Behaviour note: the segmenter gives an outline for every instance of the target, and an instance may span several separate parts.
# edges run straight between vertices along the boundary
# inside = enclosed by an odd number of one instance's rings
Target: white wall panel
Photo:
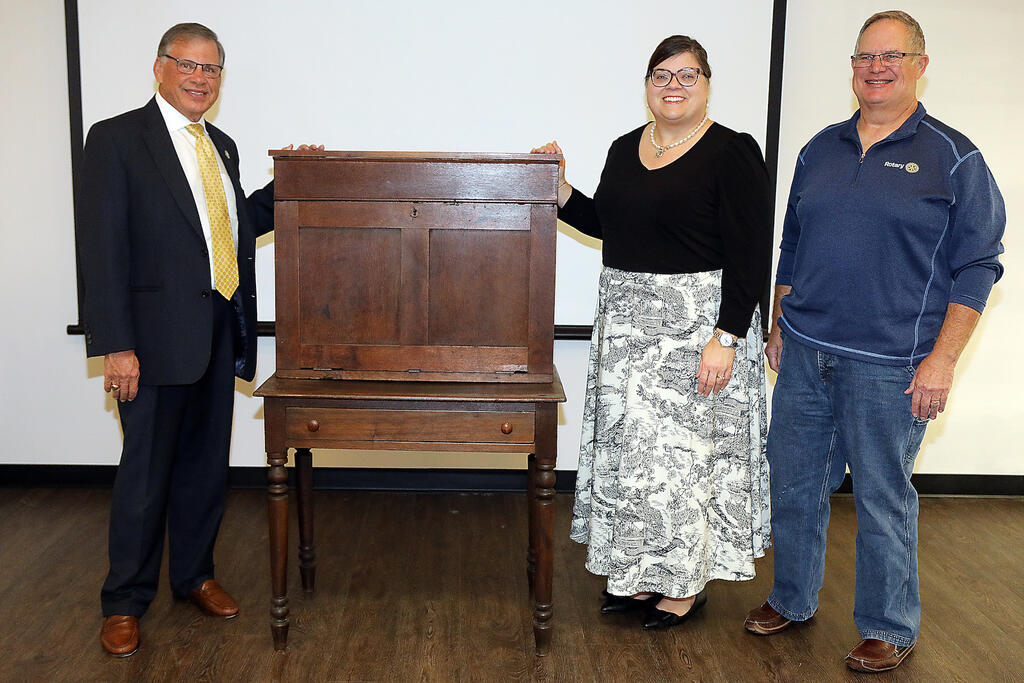
[[[726,125],[750,132],[764,145],[771,4],[768,0],[723,2],[697,13],[663,1],[635,10],[616,2],[547,3],[531,0],[510,6],[485,3],[284,3],[225,1],[190,6],[188,16],[169,5],[80,1],[85,124],[142,105],[153,91],[151,64],[160,33],[179,20],[199,20],[218,30],[229,53],[221,103],[212,119],[234,136],[243,155],[243,183],[252,190],[270,177],[266,150],[289,142],[320,141],[332,148],[517,151],[556,137],[567,151],[570,181],[586,192],[594,190],[610,140],[646,119],[641,78],[650,50],[668,32],[690,33],[706,44],[714,71],[711,114]],[[0,463],[116,464],[121,441],[114,406],[102,392],[101,363],[85,361],[83,340],[64,334],[65,325],[77,321],[63,2],[0,0],[0,89],[6,126],[0,127],[0,227],[6,243],[0,255],[0,313],[5,326],[0,348],[0,411],[5,437]],[[1009,0],[982,0],[967,7],[949,0],[903,3],[923,23],[932,60],[921,96],[931,113],[964,132],[981,147],[1006,197],[1010,223],[1005,243],[1007,271],[960,366],[949,411],[929,430],[918,471],[1021,475],[1024,465],[1017,453],[1024,434],[1024,404],[1017,399],[1024,372],[1014,360],[1024,282],[1019,229],[1024,180],[1024,150],[1014,127],[1021,110],[1013,50],[1024,25],[1021,8]],[[797,150],[814,131],[853,112],[847,57],[862,19],[879,7],[789,0],[780,156],[780,218]],[[558,238],[558,323],[590,323],[600,257],[594,245],[563,226]],[[588,343],[558,341],[554,354],[570,400],[559,414],[559,469],[575,469]],[[250,392],[273,371],[273,341],[260,339],[258,381],[238,384],[232,464],[262,465],[262,409]],[[272,319],[272,238],[263,238],[258,251],[262,319]],[[486,466],[483,459],[459,461],[465,466]],[[342,464],[373,464],[352,456]]]

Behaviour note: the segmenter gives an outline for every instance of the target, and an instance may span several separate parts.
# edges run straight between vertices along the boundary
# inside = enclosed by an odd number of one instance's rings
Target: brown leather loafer
[[[874,639],[864,639],[846,656],[845,661],[847,667],[855,671],[871,673],[887,671],[897,668],[912,651],[916,643],[906,647],[901,647],[885,641]]]
[[[133,616],[113,615],[104,619],[100,634],[101,644],[105,651],[112,656],[121,658],[131,656],[139,649],[139,635],[138,618]]]
[[[749,632],[759,635],[769,635],[777,633],[789,627],[793,622],[779,613],[766,601],[759,607],[749,612],[744,623],[744,628]]]
[[[189,599],[196,604],[205,612],[210,615],[228,619],[236,617],[239,611],[239,606],[235,601],[219,584],[215,579],[210,579],[203,582],[199,588],[189,593]]]

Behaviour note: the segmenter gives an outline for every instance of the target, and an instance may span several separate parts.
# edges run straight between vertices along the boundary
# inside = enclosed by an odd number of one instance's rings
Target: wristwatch
[[[718,340],[721,346],[728,348],[735,348],[738,342],[738,338],[734,335],[716,328],[713,333],[713,337]]]

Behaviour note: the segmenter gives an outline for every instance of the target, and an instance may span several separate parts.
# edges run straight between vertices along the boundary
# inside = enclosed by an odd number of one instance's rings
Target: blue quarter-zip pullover
[[[782,299],[782,331],[819,350],[877,364],[914,366],[931,351],[945,317],[947,303],[955,302],[982,311],[991,288],[1004,271],[998,259],[1006,220],[1003,198],[979,150],[963,135],[928,115],[922,103],[901,127],[863,153],[856,127],[860,111],[844,122],[827,127],[811,139],[799,154],[784,224],[776,284],[793,286],[791,293]]]

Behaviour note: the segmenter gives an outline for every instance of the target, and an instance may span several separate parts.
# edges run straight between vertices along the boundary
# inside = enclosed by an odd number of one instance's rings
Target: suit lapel
[[[173,197],[197,235],[205,241],[195,200],[163,118],[154,97],[145,107],[146,119],[146,128],[143,134],[144,140]]]
[[[229,137],[218,128],[207,122],[207,133],[215,149],[219,155],[228,173],[234,192],[237,216],[239,223],[239,241],[242,235],[241,224],[248,219],[245,210],[245,195],[241,187],[237,159],[232,159],[228,151],[229,145]]]
[[[219,155],[233,181],[236,179],[237,174],[234,170],[237,164],[237,160],[231,158],[227,148],[227,137],[223,132],[208,121],[207,122],[206,129],[208,134],[215,149]]]

